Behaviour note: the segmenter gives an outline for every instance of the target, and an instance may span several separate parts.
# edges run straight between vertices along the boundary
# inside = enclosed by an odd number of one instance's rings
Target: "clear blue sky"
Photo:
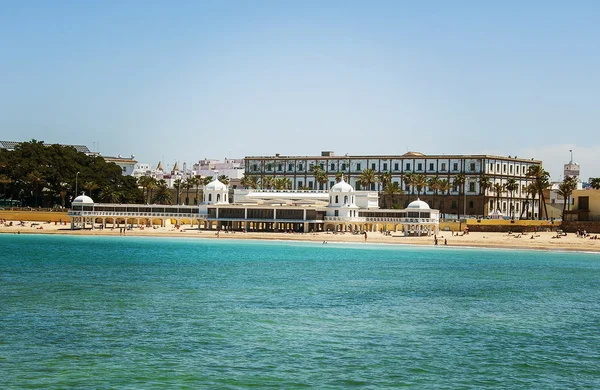
[[[248,155],[317,155],[322,150],[333,150],[338,154],[402,154],[409,150],[432,154],[486,153],[542,159],[555,180],[562,178],[562,164],[569,161],[569,149],[573,149],[583,177],[600,176],[600,1],[362,1],[91,1],[24,1],[0,2],[0,139],[83,144],[109,155],[135,153],[140,162],[174,164],[207,158],[242,157]]]

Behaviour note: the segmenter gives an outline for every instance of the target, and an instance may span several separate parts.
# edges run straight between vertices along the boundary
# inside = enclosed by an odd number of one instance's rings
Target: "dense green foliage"
[[[0,182],[2,186],[0,196],[7,199],[18,199],[23,206],[42,207],[70,206],[70,200],[76,196],[76,180],[78,193],[84,191],[97,202],[138,203],[143,203],[142,191],[138,187],[135,178],[122,175],[120,167],[113,163],[107,163],[101,156],[88,156],[72,147],[58,145],[44,146],[42,142],[34,140],[17,145],[14,151],[0,149]]]

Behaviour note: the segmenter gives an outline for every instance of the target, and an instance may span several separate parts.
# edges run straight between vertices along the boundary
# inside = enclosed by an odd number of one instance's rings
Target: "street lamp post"
[[[78,171],[76,174],[76,180],[75,193],[75,197],[79,196],[78,195],[78,176],[80,172]]]

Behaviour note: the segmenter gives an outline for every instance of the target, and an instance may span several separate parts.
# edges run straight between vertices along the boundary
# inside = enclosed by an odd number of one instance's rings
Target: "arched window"
[[[348,196],[345,196],[344,199],[344,204],[347,204],[348,202]]]
[[[335,200],[336,205],[338,202],[339,204],[339,199],[338,195],[336,195]]]
[[[216,201],[219,202],[220,200],[220,194],[217,194]]]
[[[211,202],[212,200],[212,194],[209,194],[208,197],[208,201]]]

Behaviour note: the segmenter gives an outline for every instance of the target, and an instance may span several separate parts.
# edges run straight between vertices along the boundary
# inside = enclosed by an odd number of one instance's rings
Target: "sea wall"
[[[38,211],[16,210],[0,210],[0,219],[3,219],[15,221],[24,220],[22,221],[51,222],[58,222],[62,221],[70,222],[71,220],[66,211]]]
[[[475,232],[527,232],[553,230],[559,228],[559,224],[552,221],[528,220],[482,220],[468,219],[467,224],[470,231]]]
[[[565,221],[561,223],[561,227],[565,232],[569,232],[573,233],[578,230],[582,231],[584,230],[589,233],[600,234],[600,222],[596,221]]]

